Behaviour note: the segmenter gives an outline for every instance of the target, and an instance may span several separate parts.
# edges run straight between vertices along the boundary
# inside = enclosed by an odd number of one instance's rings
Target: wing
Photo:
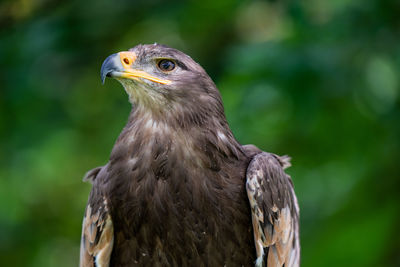
[[[80,255],[80,267],[108,267],[110,262],[110,258],[113,246],[114,236],[113,225],[109,210],[107,199],[101,193],[99,189],[96,185],[96,178],[102,167],[98,167],[90,171],[85,175],[84,180],[89,180],[94,184],[90,194],[83,221],[81,242]]]
[[[299,266],[300,257],[299,234],[299,210],[291,179],[283,170],[290,165],[288,157],[280,157],[273,154],[262,152],[254,157],[250,163],[246,175],[246,187],[251,209],[254,238],[257,256],[256,267],[266,266],[271,267],[284,266],[286,267]]]

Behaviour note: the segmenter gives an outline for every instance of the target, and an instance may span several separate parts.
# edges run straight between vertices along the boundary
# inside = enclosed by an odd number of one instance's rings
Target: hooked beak
[[[137,57],[135,53],[130,51],[121,52],[113,54],[106,58],[102,65],[101,70],[101,78],[103,85],[106,77],[119,78],[125,78],[140,81],[140,78],[146,79],[157,83],[164,84],[169,84],[172,82],[169,80],[163,79],[153,76],[146,72],[132,68],[132,66],[135,62]]]

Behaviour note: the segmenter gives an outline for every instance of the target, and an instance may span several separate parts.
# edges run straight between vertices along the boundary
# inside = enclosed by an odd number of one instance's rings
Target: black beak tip
[[[100,74],[102,83],[104,84],[106,77],[111,77],[111,73],[117,69],[116,65],[115,67],[114,59],[117,54],[112,54],[114,55],[111,55],[105,59],[101,67],[101,69]]]
[[[107,77],[101,76],[101,81],[104,86],[105,78]]]
[[[107,73],[104,73],[106,74],[101,73],[101,81],[103,85],[105,82],[106,77],[111,77],[111,71]]]

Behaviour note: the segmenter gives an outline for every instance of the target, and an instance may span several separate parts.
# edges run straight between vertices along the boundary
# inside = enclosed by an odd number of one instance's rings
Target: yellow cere
[[[124,52],[120,52],[119,55],[121,63],[124,68],[125,72],[121,77],[135,79],[139,78],[143,78],[148,80],[162,84],[169,84],[173,83],[169,80],[158,78],[151,75],[143,71],[133,69],[132,66],[135,61],[137,57],[135,53],[133,52],[128,51]]]

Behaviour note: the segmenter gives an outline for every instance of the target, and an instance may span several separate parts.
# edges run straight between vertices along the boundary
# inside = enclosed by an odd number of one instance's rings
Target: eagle
[[[299,209],[291,178],[283,170],[290,166],[289,158],[262,151],[254,145],[241,145],[235,138],[228,124],[220,94],[215,84],[200,65],[189,56],[178,50],[160,44],[136,45],[127,51],[113,54],[106,58],[101,67],[101,79],[112,77],[120,82],[128,95],[132,108],[128,121],[117,139],[107,163],[86,173],[83,181],[89,181],[92,185],[83,220],[80,254],[80,267],[176,266],[299,266],[300,256],[299,233]]]

